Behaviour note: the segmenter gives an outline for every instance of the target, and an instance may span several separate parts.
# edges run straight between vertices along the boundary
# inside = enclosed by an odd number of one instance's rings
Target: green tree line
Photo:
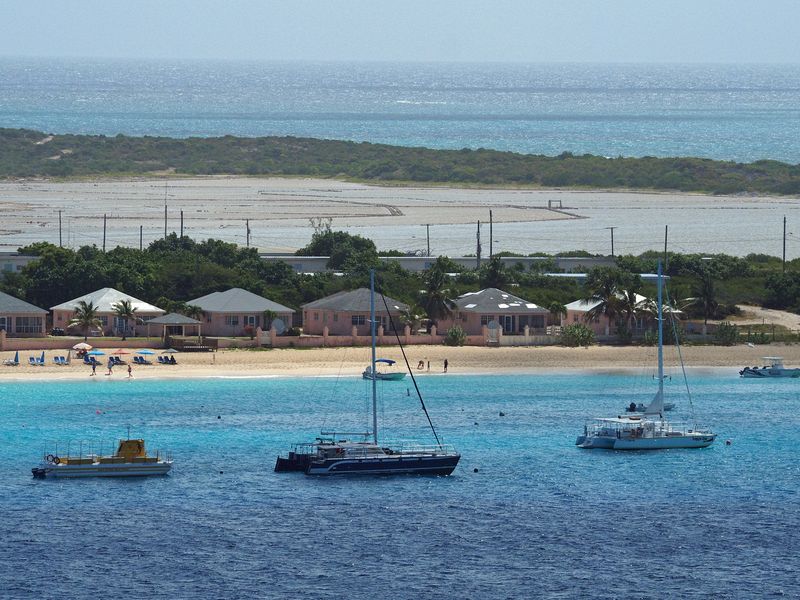
[[[610,157],[564,153],[558,156],[528,155],[484,149],[441,150],[344,141],[289,137],[232,137],[177,139],[151,136],[53,135],[23,129],[0,129],[0,178],[110,176],[171,172],[188,175],[308,176],[386,182],[454,183],[464,185],[514,185],[581,188],[671,190],[720,194],[749,193],[791,195],[800,194],[800,166],[767,160],[747,164],[698,158]]]
[[[563,305],[578,299],[599,300],[598,314],[617,316],[622,323],[631,323],[635,292],[654,298],[654,284],[641,282],[640,273],[654,273],[661,255],[652,251],[638,256],[618,256],[616,268],[594,268],[583,283],[574,279],[546,276],[539,265],[532,269],[494,257],[484,262],[479,269],[464,269],[446,257],[439,257],[428,270],[418,273],[405,270],[396,262],[381,262],[373,242],[365,238],[323,228],[315,232],[309,245],[297,252],[304,255],[330,255],[329,266],[339,271],[314,275],[298,274],[285,262],[264,262],[255,250],[212,239],[199,242],[172,234],[142,250],[119,247],[104,253],[94,245],[73,250],[42,242],[18,249],[20,253],[39,257],[17,272],[10,272],[0,279],[0,290],[46,309],[104,287],[112,287],[168,310],[191,311],[190,300],[210,293],[238,286],[298,310],[302,304],[344,290],[368,286],[369,268],[376,268],[381,292],[409,304],[408,322],[427,317],[438,322],[454,309],[453,301],[459,294],[491,287],[503,289],[548,309],[556,317],[563,312]],[[736,312],[736,304],[747,303],[800,312],[800,259],[783,264],[777,258],[756,254],[741,258],[722,255],[668,254],[665,272],[670,276],[669,289],[671,302],[692,318],[719,319]]]

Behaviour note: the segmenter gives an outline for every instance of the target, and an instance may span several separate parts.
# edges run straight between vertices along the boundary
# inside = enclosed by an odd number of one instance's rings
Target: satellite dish
[[[500,328],[500,324],[495,320],[491,320],[487,325],[488,329],[492,330]]]
[[[286,331],[286,325],[282,319],[277,318],[272,321],[272,326],[276,331],[276,333],[280,335]]]

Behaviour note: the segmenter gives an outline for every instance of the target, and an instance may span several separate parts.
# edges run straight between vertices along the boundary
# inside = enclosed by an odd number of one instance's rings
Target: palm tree
[[[404,326],[409,326],[412,332],[418,328],[420,322],[425,318],[425,314],[423,310],[417,306],[409,305],[408,307],[400,311],[399,318],[400,323]]]
[[[595,306],[586,313],[586,321],[598,319],[601,315],[606,317],[605,335],[609,335],[609,325],[623,310],[623,302],[621,298],[621,284],[624,276],[619,269],[607,267],[599,267],[589,271],[585,285],[586,295],[585,300],[589,302],[597,302]]]
[[[124,325],[122,329],[122,341],[125,341],[128,327],[129,320],[137,318],[136,317],[137,308],[133,307],[131,300],[123,299],[111,306],[120,322],[121,321]]]
[[[84,341],[88,340],[88,333],[91,328],[101,326],[101,321],[97,315],[97,309],[93,304],[93,302],[79,301],[78,305],[75,310],[74,316],[69,322],[68,327],[78,326],[82,328],[84,333]]]
[[[706,267],[696,270],[699,280],[693,287],[693,298],[691,298],[691,303],[699,308],[704,318],[703,335],[707,335],[707,325],[708,319],[713,317],[716,312],[718,307],[718,303],[716,299],[716,290],[713,278],[710,270]]]
[[[509,274],[504,264],[499,257],[495,256],[490,259],[486,264],[481,267],[479,274],[481,286],[488,288],[501,288],[508,284],[510,279]]]
[[[621,288],[618,292],[619,298],[618,310],[625,316],[626,327],[628,332],[632,332],[634,319],[638,315],[643,312],[645,308],[638,298],[643,285],[641,278],[638,274],[625,274],[621,280]]]
[[[271,329],[272,322],[278,317],[278,313],[272,310],[265,310],[262,315],[263,317],[263,330],[268,331]]]
[[[195,319],[200,320],[203,314],[202,308],[198,305],[184,304],[181,309],[181,313],[185,316]]]
[[[449,276],[434,264],[424,275],[425,289],[420,291],[421,300],[420,304],[430,319],[435,323],[440,319],[449,317],[456,305],[452,298],[453,292],[448,286],[449,282]]]
[[[553,301],[548,305],[548,309],[552,318],[553,324],[557,325],[561,325],[561,316],[566,314],[567,311],[565,306],[559,302]]]

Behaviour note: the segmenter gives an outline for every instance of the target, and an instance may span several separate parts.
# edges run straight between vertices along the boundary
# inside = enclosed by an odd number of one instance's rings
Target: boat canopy
[[[375,359],[376,364],[377,363],[385,363],[391,366],[395,364],[396,362],[395,360],[382,358],[379,358]]]

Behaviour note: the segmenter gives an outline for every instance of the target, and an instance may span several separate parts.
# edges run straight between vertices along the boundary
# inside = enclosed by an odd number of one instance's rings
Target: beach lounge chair
[[[19,351],[17,351],[13,359],[7,359],[2,362],[6,366],[19,366]]]
[[[37,366],[38,364],[38,362],[36,358],[32,356],[30,357],[29,358],[29,364],[33,366]]]
[[[140,360],[138,356],[134,356],[133,359],[134,364],[140,364]]]
[[[59,359],[59,363],[63,366],[67,366],[68,364],[67,357],[63,356],[60,356]]]
[[[158,363],[161,364],[165,364],[165,361],[163,356],[158,356],[157,359]]]
[[[53,358],[53,362],[54,364],[59,366],[61,365],[60,358],[61,357],[55,356]]]

